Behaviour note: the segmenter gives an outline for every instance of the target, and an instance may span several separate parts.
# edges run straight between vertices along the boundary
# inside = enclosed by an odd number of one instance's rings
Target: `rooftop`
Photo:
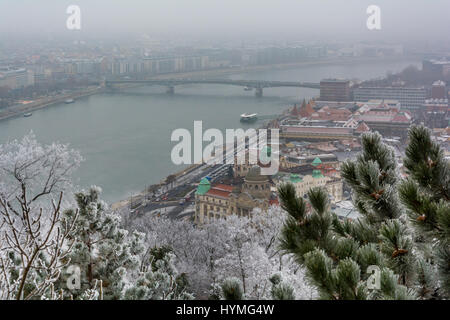
[[[319,170],[315,169],[314,171],[313,169],[312,176],[314,178],[324,178],[324,176],[321,170]]]
[[[211,186],[210,182],[207,178],[203,178],[200,182],[197,188],[196,194],[203,195],[207,193],[210,190]]]
[[[218,197],[224,198],[228,198],[228,197],[231,193],[231,191],[226,191],[222,189],[217,189],[214,187],[212,187],[206,194],[206,195]]]
[[[352,135],[352,128],[336,127],[332,127],[312,126],[282,126],[282,131],[289,133],[334,133]]]
[[[245,181],[255,181],[255,182],[259,181],[263,181],[268,180],[268,177],[265,175],[261,175],[261,167],[256,165],[251,168],[250,169],[245,177]]]
[[[317,157],[313,160],[312,165],[317,166],[321,164],[322,164],[322,162],[320,158],[318,157]]]
[[[301,182],[303,181],[301,177],[297,174],[291,174],[290,177],[290,182],[295,183]]]

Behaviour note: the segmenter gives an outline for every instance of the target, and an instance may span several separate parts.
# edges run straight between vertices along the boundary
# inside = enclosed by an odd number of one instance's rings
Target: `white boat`
[[[249,91],[253,90],[253,88],[246,86],[245,88],[244,86],[244,91]]]
[[[32,113],[26,113],[22,116],[27,117],[28,117],[32,116]]]
[[[242,114],[241,113],[240,120],[242,122],[252,122],[257,120],[257,113],[250,114],[246,113]]]
[[[66,104],[74,103],[76,101],[73,99],[68,99],[66,100],[65,101]]]

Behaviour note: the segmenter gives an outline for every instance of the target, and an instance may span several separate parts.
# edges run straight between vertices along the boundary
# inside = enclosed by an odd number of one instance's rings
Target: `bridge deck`
[[[109,80],[105,81],[105,85],[124,84],[147,84],[152,85],[173,86],[187,84],[219,84],[241,86],[253,88],[287,87],[298,87],[318,89],[320,88],[320,84],[311,82],[301,82],[279,81],[248,80],[239,80],[217,79],[166,79],[164,80]]]

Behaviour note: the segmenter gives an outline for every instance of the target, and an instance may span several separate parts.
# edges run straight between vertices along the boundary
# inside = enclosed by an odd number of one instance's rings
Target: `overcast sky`
[[[73,3],[81,7],[82,21],[82,33],[92,35],[110,35],[121,32],[147,34],[185,35],[192,37],[222,37],[283,36],[292,38],[313,37],[328,39],[336,39],[353,37],[361,39],[380,38],[391,40],[432,38],[449,40],[450,24],[450,0],[254,0],[71,0],[0,0],[0,34],[66,33],[71,32],[66,29],[67,7]],[[367,14],[366,9],[371,3],[381,7],[381,24],[382,30],[369,32],[366,27]]]

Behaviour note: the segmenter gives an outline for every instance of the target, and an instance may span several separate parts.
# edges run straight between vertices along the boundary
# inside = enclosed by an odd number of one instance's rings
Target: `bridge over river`
[[[250,80],[241,80],[219,79],[184,79],[144,80],[138,80],[127,79],[123,80],[108,80],[104,81],[104,87],[114,87],[115,84],[140,84],[166,86],[167,88],[167,93],[172,94],[175,92],[175,86],[189,84],[217,84],[239,86],[245,87],[249,90],[255,89],[255,96],[260,97],[263,93],[263,88],[286,87],[292,87],[307,88],[320,89],[320,83],[306,82],[278,81]]]

